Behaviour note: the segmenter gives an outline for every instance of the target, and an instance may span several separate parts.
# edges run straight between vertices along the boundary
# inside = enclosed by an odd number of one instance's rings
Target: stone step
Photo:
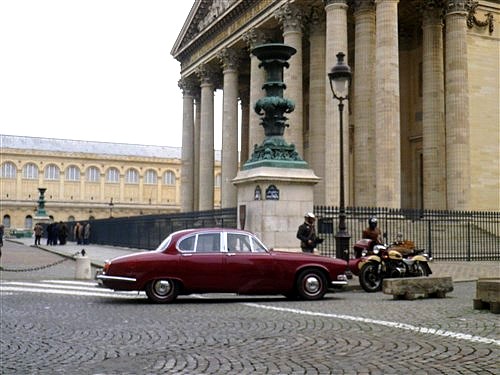
[[[479,278],[477,282],[476,289],[476,299],[473,300],[473,305],[474,309],[489,309],[493,313],[497,314],[500,313],[500,278]]]
[[[446,276],[442,277],[419,277],[399,278],[383,279],[383,293],[393,295],[394,299],[402,299],[413,300],[417,298],[426,298],[431,297],[444,298],[448,292],[453,291],[453,284],[451,276]]]

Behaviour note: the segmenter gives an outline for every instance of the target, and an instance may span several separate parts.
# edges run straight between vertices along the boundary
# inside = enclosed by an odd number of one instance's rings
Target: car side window
[[[227,248],[228,252],[251,252],[251,244],[247,235],[241,234],[232,233],[228,233],[227,236]]]
[[[185,238],[178,243],[178,247],[180,251],[194,251],[194,248],[196,236],[192,236]]]
[[[205,234],[199,234],[196,245],[196,252],[220,252],[220,233],[207,233]]]
[[[267,250],[263,244],[261,242],[254,238],[252,238],[253,248],[255,252],[266,252]]]

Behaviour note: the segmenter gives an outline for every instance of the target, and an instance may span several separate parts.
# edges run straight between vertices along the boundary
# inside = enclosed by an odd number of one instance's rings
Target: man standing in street
[[[43,232],[43,227],[38,223],[37,223],[34,228],[35,241],[34,245],[37,246],[39,246]]]
[[[304,223],[299,226],[296,237],[301,241],[300,245],[303,252],[313,253],[317,243],[320,243],[321,240],[317,238],[316,234],[315,223],[315,215],[309,212],[305,214],[304,219],[305,219]]]

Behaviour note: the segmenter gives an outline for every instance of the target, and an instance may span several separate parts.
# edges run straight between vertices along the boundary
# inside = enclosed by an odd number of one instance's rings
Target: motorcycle
[[[426,254],[424,249],[416,249],[411,241],[403,241],[399,240],[389,245],[385,244],[374,244],[372,240],[363,239],[356,242],[354,246],[355,257],[349,260],[349,268],[354,275],[358,276],[361,287],[367,292],[375,292],[381,290],[384,278],[393,278],[412,277],[429,276],[432,272],[428,263],[432,259]],[[387,240],[387,235],[384,233],[384,239]]]

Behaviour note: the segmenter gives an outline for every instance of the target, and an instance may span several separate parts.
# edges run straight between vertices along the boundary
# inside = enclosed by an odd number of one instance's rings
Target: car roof
[[[202,228],[193,228],[181,230],[173,233],[173,234],[178,235],[179,235],[202,232],[206,233],[207,232],[234,232],[239,233],[252,234],[251,232],[239,229],[234,228],[212,227],[204,227]]]

